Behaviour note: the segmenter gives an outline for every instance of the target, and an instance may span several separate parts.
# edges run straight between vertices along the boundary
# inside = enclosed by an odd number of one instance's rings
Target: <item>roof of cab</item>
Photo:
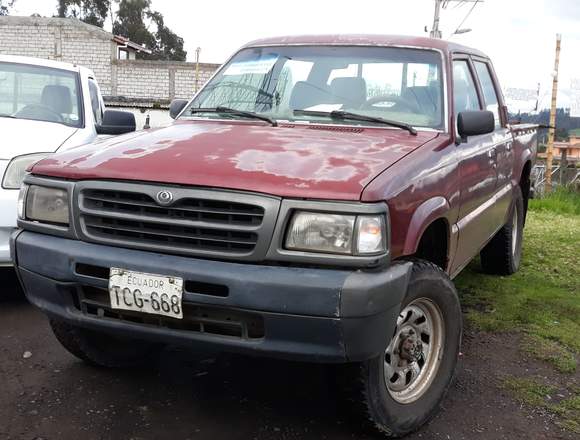
[[[267,38],[252,41],[243,47],[249,47],[275,45],[343,45],[347,46],[352,45],[375,46],[403,46],[430,49],[438,49],[445,53],[462,52],[488,58],[485,54],[478,50],[445,40],[413,36],[393,35],[349,34],[329,34],[325,35],[310,35],[286,36]]]
[[[24,56],[4,55],[0,54],[0,62],[4,62],[22,64],[45,67],[77,72],[86,71],[89,75],[93,75],[91,70],[79,65],[64,62]]]

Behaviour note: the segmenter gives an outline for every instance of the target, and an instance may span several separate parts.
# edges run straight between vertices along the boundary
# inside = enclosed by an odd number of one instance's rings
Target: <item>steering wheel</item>
[[[385,94],[383,95],[379,95],[368,99],[361,107],[367,109],[375,107],[376,109],[376,104],[383,102],[390,102],[395,103],[396,106],[400,106],[414,113],[421,113],[421,111],[416,103],[400,96],[389,94]]]
[[[64,122],[62,115],[58,113],[50,107],[40,104],[31,104],[27,105],[17,112],[14,116],[26,119],[30,119],[61,123]]]

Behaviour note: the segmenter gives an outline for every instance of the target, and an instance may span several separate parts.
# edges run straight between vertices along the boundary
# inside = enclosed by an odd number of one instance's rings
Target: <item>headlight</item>
[[[287,234],[285,248],[295,250],[353,255],[362,255],[377,254],[386,251],[385,228],[383,215],[363,215],[359,216],[306,212],[297,211],[291,220]]]
[[[29,220],[33,220],[41,222],[68,225],[69,223],[68,192],[64,189],[45,187],[44,186],[30,185],[27,190],[26,195],[26,200],[24,208],[24,217]]]
[[[16,157],[10,162],[5,172],[2,183],[2,187],[6,189],[19,189],[26,174],[26,171],[29,166],[47,157],[51,153],[36,153],[38,154],[33,154]]]

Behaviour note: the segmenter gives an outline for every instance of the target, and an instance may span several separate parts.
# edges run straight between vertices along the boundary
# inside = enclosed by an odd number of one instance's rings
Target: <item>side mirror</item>
[[[102,121],[101,125],[95,126],[97,134],[116,135],[132,132],[136,130],[136,122],[134,114],[130,112],[110,110],[106,110],[103,115]]]
[[[489,111],[465,111],[459,113],[457,126],[458,128],[458,133],[463,142],[465,140],[470,136],[474,136],[492,133],[495,129],[495,118],[493,112]]]
[[[188,100],[180,99],[175,99],[171,102],[169,111],[171,119],[176,119],[177,117],[182,111],[185,107],[189,101]]]

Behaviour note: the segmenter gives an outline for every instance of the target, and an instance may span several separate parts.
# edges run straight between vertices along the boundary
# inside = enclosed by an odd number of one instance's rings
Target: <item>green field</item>
[[[470,326],[476,330],[495,332],[517,332],[522,334],[520,350],[550,364],[557,374],[570,378],[569,397],[557,403],[543,401],[551,386],[540,378],[506,378],[506,387],[514,392],[516,397],[528,405],[540,406],[556,415],[560,424],[570,430],[580,433],[580,389],[573,379],[577,376],[580,353],[580,194],[562,191],[546,198],[530,201],[530,209],[524,235],[524,253],[522,266],[519,272],[509,277],[483,275],[476,261],[455,280],[467,312],[467,319]]]

